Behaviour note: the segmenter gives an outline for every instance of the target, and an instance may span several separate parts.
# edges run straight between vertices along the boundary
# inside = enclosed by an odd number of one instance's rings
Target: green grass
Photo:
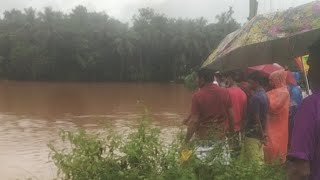
[[[263,165],[258,165],[252,162],[243,162],[234,157],[231,161],[230,164],[226,165],[218,161],[214,161],[214,158],[221,154],[222,150],[222,145],[212,150],[205,160],[199,160],[193,153],[187,161],[182,162],[180,158],[180,151],[186,147],[181,141],[184,134],[179,134],[169,146],[161,141],[160,137],[160,130],[149,126],[150,118],[146,115],[141,118],[140,126],[126,138],[113,133],[108,133],[108,136],[89,133],[83,130],[75,132],[62,131],[61,136],[62,140],[68,143],[71,146],[67,148],[59,148],[54,144],[48,144],[51,151],[51,157],[58,169],[57,177],[60,179],[75,180],[137,180],[141,179],[148,180],[280,180],[285,179],[283,167],[276,165],[271,166]],[[194,149],[192,145],[187,148]]]

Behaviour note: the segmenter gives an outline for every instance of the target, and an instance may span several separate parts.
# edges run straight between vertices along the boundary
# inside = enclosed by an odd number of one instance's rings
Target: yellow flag
[[[306,73],[307,74],[309,69],[309,65],[307,63],[309,56],[310,55],[307,55],[302,57],[302,61],[304,69],[304,70]]]

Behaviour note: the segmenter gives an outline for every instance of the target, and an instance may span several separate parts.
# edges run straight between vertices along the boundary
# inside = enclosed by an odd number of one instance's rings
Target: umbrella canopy
[[[276,63],[272,64],[268,64],[264,65],[254,66],[248,68],[248,73],[252,73],[256,71],[260,72],[263,75],[267,77],[268,77],[274,72],[280,70],[284,70],[284,68],[278,64]]]
[[[263,15],[258,15],[240,29],[228,35],[212,53],[203,64],[202,67],[207,67],[215,70],[226,71],[243,68],[263,64],[270,64],[277,62],[291,60],[295,57],[301,56],[308,53],[308,47],[320,38],[320,2],[318,1],[289,9],[286,11]]]
[[[276,71],[283,70],[285,70],[282,66],[276,63],[272,64],[270,64],[254,66],[248,68],[248,73],[250,74],[254,72],[258,72],[262,74],[264,76],[268,78],[269,78],[272,73]],[[287,70],[287,76],[286,81],[287,85],[297,85],[297,83],[293,74],[291,71]]]

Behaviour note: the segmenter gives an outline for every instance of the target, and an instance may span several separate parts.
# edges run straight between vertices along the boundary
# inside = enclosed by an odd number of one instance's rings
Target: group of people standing
[[[290,179],[320,179],[320,110],[320,94],[318,90],[320,87],[320,45],[315,45],[310,50],[310,58],[309,62],[310,66],[309,78],[313,89],[313,94],[307,98],[302,102],[302,95],[301,88],[295,83],[291,83],[293,77],[298,78],[298,75],[285,70],[279,70],[272,73],[267,77],[257,71],[248,75],[245,81],[237,82],[237,78],[235,73],[228,73],[223,76],[214,76],[212,71],[208,69],[200,69],[197,73],[197,80],[199,88],[193,95],[190,115],[184,122],[188,128],[185,142],[189,142],[194,135],[201,140],[206,140],[210,141],[210,131],[219,132],[221,139],[227,138],[229,134],[236,134],[239,138],[239,143],[241,143],[241,150],[240,157],[249,161],[254,161],[260,164],[284,163],[289,159],[289,171]]]

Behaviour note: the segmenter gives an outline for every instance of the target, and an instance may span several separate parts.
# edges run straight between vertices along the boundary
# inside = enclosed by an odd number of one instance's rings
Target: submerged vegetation
[[[108,132],[109,135],[102,135],[92,134],[82,130],[75,132],[62,132],[62,139],[71,146],[67,148],[60,148],[54,144],[50,144],[51,154],[53,161],[58,168],[58,177],[62,179],[71,180],[85,180],[90,179],[94,180],[109,179],[124,179],[129,180],[146,179],[167,180],[165,179],[190,180],[229,180],[233,179],[242,180],[280,180],[284,179],[284,172],[282,167],[277,165],[260,165],[233,157],[229,164],[214,160],[223,152],[223,146],[217,146],[206,158],[201,160],[196,157],[195,153],[191,153],[189,158],[181,158],[180,152],[186,148],[183,144],[179,135],[175,138],[171,144],[166,144],[161,141],[159,129],[150,127],[148,116],[144,116],[138,128],[128,136],[124,137]],[[195,149],[189,146],[188,149]]]
[[[147,8],[140,9],[129,24],[121,22],[103,12],[90,12],[83,6],[77,6],[69,14],[47,8],[39,12],[31,8],[22,11],[15,9],[4,12],[0,18],[0,78],[20,80],[62,80],[111,81],[179,81],[193,69],[198,67],[209,54],[227,34],[237,29],[239,25],[232,17],[233,13],[232,9],[217,16],[215,22],[208,23],[204,18],[192,19],[181,19],[171,18]]]

